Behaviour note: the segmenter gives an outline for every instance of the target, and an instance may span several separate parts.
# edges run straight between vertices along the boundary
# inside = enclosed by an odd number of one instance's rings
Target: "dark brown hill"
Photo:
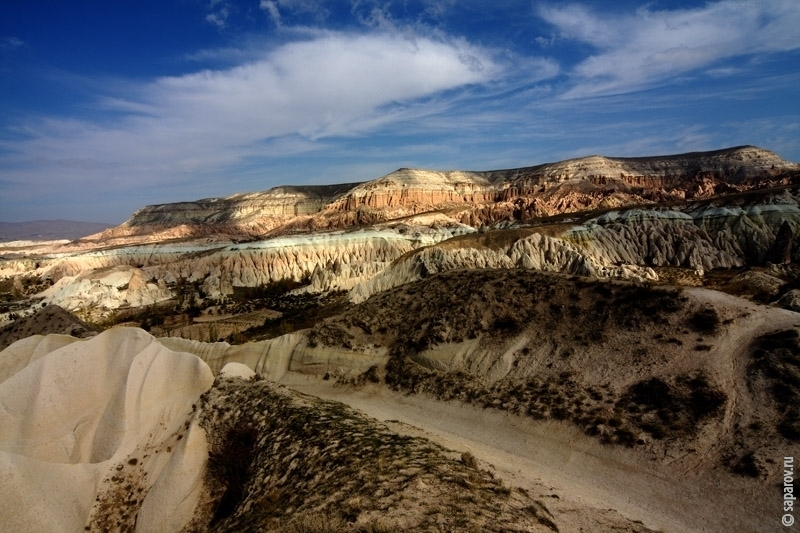
[[[98,333],[95,329],[60,307],[55,305],[49,305],[38,310],[32,315],[16,319],[11,323],[0,329],[0,351],[17,341],[33,335],[62,334],[80,338],[90,337]]]

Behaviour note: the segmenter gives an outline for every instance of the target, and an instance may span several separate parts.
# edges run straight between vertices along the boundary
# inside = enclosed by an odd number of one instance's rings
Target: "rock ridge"
[[[372,181],[319,186],[280,186],[261,192],[241,193],[226,197],[147,206],[137,211],[123,225],[81,240],[84,244],[122,242],[126,239],[198,238],[214,234],[250,238],[264,235],[350,227],[385,221],[437,210],[454,210],[454,220],[476,227],[502,219],[524,219],[570,211],[671,200],[708,197],[717,194],[785,184],[797,179],[800,165],[786,161],[773,152],[752,146],[740,146],[716,151],[645,157],[608,157],[595,155],[523,168],[487,171],[443,171],[402,168]]]

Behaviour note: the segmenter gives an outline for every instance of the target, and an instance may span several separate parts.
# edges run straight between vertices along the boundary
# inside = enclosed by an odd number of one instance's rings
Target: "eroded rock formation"
[[[353,301],[432,273],[459,268],[527,268],[603,277],[654,279],[653,267],[682,267],[701,271],[799,260],[800,255],[800,195],[792,186],[746,192],[750,189],[785,183],[800,176],[798,166],[753,146],[650,158],[609,158],[596,156],[520,169],[483,172],[400,170],[370,182],[337,186],[279,187],[262,193],[240,194],[225,198],[145,207],[119,227],[44,254],[41,249],[16,250],[0,263],[0,276],[18,283],[23,276],[35,277],[43,285],[30,284],[18,290],[39,291],[46,301],[73,309],[90,306],[106,309],[151,304],[171,298],[177,283],[199,284],[205,297],[220,298],[231,295],[236,287],[255,287],[286,279],[305,282],[304,292],[350,291]],[[479,229],[502,243],[486,246],[470,236]],[[722,197],[713,196],[722,191],[746,191]],[[669,209],[652,203],[671,199]]]
[[[4,497],[0,503],[3,530],[14,531],[97,531],[111,530],[178,531],[188,522],[200,497],[200,482],[207,455],[206,437],[193,415],[200,394],[213,385],[211,370],[193,354],[171,352],[141,330],[120,327],[83,342],[64,336],[65,342],[50,342],[50,337],[35,336],[19,341],[1,353],[5,370],[0,380],[0,468]],[[11,358],[21,364],[8,365]]]

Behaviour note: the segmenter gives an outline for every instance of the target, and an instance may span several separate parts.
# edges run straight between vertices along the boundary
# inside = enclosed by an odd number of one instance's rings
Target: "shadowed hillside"
[[[92,326],[85,323],[73,315],[56,305],[50,305],[39,309],[32,315],[17,319],[0,329],[0,351],[18,340],[35,335],[60,334],[73,336],[79,338],[84,338],[95,335],[98,331]]]

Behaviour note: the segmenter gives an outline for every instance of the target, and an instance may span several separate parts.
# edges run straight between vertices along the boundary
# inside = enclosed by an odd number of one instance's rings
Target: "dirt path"
[[[396,421],[395,429],[413,434],[419,434],[457,451],[469,451],[495,468],[497,473],[512,485],[541,493],[547,491],[559,495],[559,506],[548,504],[557,514],[560,531],[579,531],[580,520],[570,520],[569,509],[586,506],[601,510],[614,509],[630,520],[640,520],[648,527],[665,531],[730,531],[732,520],[737,531],[762,531],[758,517],[753,517],[746,506],[737,505],[735,500],[746,495],[718,485],[719,480],[676,475],[636,451],[604,446],[565,423],[531,421],[516,416],[457,403],[443,403],[424,397],[403,395],[378,387],[359,390],[337,388],[319,380],[296,376],[286,384],[291,388],[320,397],[343,402],[377,419]]]

